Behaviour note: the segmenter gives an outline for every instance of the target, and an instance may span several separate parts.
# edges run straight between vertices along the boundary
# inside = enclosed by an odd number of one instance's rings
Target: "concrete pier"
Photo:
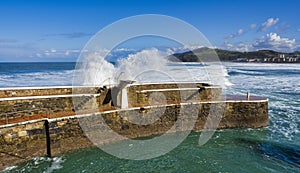
[[[212,112],[210,107],[214,107],[218,111],[220,107],[225,107],[218,129],[231,128],[256,128],[268,126],[268,99],[254,96],[248,98],[244,96],[235,96],[227,97],[226,101],[222,97],[222,88],[210,84],[196,83],[181,83],[180,85],[172,83],[158,84],[146,84],[128,83],[120,89],[114,89],[114,87],[104,87],[99,94],[99,88],[87,87],[83,88],[77,87],[79,93],[72,93],[72,88],[68,87],[30,88],[10,88],[0,89],[0,142],[1,146],[0,151],[0,169],[7,166],[29,159],[36,156],[50,155],[56,155],[70,150],[88,147],[93,145],[89,140],[81,127],[82,120],[90,125],[97,124],[94,117],[101,115],[109,127],[114,131],[121,135],[131,138],[142,137],[166,133],[176,121],[180,111],[186,111],[192,114],[195,110],[198,116],[193,128],[193,130],[198,131],[202,130],[208,118],[210,113],[219,113],[216,111]],[[144,117],[153,117],[153,123],[146,126],[135,124],[129,121],[132,116],[138,113]],[[112,90],[120,92],[116,94],[116,98],[122,99],[117,102],[121,106],[114,106]],[[82,110],[74,112],[79,105],[74,105],[73,99],[78,99]],[[89,110],[88,106],[91,102],[97,105],[97,110]],[[118,139],[108,138],[100,142],[104,144],[117,140]],[[156,119],[156,113],[163,109],[161,116]],[[86,98],[85,102],[79,101]],[[196,109],[191,109],[191,106]]]

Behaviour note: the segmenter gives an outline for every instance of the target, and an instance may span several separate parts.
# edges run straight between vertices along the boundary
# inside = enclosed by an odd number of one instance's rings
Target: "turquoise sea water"
[[[230,129],[217,131],[211,139],[203,146],[198,146],[200,132],[192,132],[185,141],[176,148],[165,155],[149,160],[137,161],[120,159],[110,155],[97,148],[93,148],[74,151],[49,159],[42,157],[33,159],[25,163],[12,167],[8,168],[3,172],[196,172],[293,172],[300,172],[300,86],[300,64],[257,64],[235,63],[225,63],[228,75],[227,77],[233,85],[228,87],[226,93],[229,94],[239,94],[244,95],[248,90],[252,94],[269,98],[269,108],[270,126],[262,129]],[[53,70],[52,73],[70,73],[62,70]],[[197,68],[197,66],[192,66],[189,68]],[[0,74],[0,78],[4,76]]]

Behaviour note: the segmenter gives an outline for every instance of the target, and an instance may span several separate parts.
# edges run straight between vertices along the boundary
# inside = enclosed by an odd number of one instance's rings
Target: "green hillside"
[[[202,48],[187,52],[174,54],[175,58],[170,57],[171,60],[175,61],[190,62],[209,61],[213,61],[216,59],[217,55],[221,61],[241,61],[241,59],[252,59],[256,58],[261,60],[262,62],[264,58],[271,58],[278,57],[280,53],[281,54],[285,54],[286,58],[288,56],[295,56],[295,57],[300,55],[300,52],[298,51],[291,53],[286,53],[278,52],[271,50],[261,50],[249,52],[243,52],[233,51],[218,49],[214,49],[203,47],[205,48]]]

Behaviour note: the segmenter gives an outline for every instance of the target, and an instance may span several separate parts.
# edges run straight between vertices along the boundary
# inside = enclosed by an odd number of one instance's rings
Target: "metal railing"
[[[27,121],[34,120],[42,118],[51,118],[51,110],[48,108],[38,108],[36,109],[25,110],[19,111],[5,112],[0,114],[0,125],[5,125],[15,123],[25,122]],[[44,111],[41,113],[38,112],[36,115],[35,111]],[[20,116],[17,115],[20,114]]]

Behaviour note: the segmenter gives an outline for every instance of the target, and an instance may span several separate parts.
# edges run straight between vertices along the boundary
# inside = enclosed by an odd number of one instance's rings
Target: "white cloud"
[[[49,49],[43,49],[35,47],[35,45],[29,44],[0,44],[0,61],[52,61],[50,60],[60,61],[60,59],[64,61],[67,60],[67,61],[72,60],[76,60],[76,59],[81,51],[82,50],[72,49],[69,50],[65,49],[53,49],[55,48]]]
[[[222,47],[223,48],[228,50],[245,52],[243,51],[253,51],[257,50],[266,49],[284,52],[291,52],[300,49],[300,45],[298,44],[297,43],[296,39],[292,38],[284,38],[277,34],[278,33],[274,33],[270,33],[265,35],[258,39],[253,43],[247,43],[243,42],[233,43],[225,42]]]
[[[135,51],[135,49],[125,48],[116,48],[118,49],[114,49],[113,52],[128,52]]]
[[[223,47],[226,49],[231,50],[232,50],[236,47],[232,44],[227,42],[225,42]]]
[[[243,43],[238,43],[237,47],[236,45],[236,49],[237,51],[246,52],[251,51],[253,49],[252,45],[247,44]]]
[[[230,34],[225,37],[227,39],[232,39],[243,34],[244,34],[244,30],[243,29],[239,29],[235,34]]]
[[[235,34],[230,34],[225,37],[226,39],[230,39],[235,38]]]
[[[271,49],[279,51],[291,51],[295,49],[296,47],[296,39],[282,38],[276,33],[270,33],[265,36],[262,37],[256,41],[253,45],[254,48],[261,49]]]
[[[39,53],[36,53],[36,56],[40,58],[43,56]]]
[[[74,49],[66,50],[62,49],[64,50],[60,50],[54,49],[53,48],[49,50],[42,50],[36,53],[35,55],[40,58],[46,58],[44,57],[51,58],[77,58],[79,56],[80,50]]]
[[[35,53],[37,53],[39,49],[38,49],[31,44],[27,43],[18,44],[7,44],[2,42],[1,44],[0,42],[0,61],[13,61],[18,60],[18,59],[23,61],[22,58],[31,56],[35,56]]]
[[[251,24],[250,27],[252,29],[256,28],[257,25],[255,24]]]
[[[242,35],[244,33],[243,29],[239,29],[237,32],[237,35]]]
[[[225,42],[223,46],[225,49],[233,51],[241,51],[239,52],[251,51],[253,49],[252,45],[246,44],[242,42],[236,43],[231,43]]]
[[[203,45],[191,44],[187,44],[189,45],[185,45],[181,47],[179,47],[179,49],[184,50],[193,50],[198,49],[203,47]]]
[[[259,31],[265,31],[269,28],[277,23],[278,23],[279,19],[280,18],[269,18],[266,22],[262,23],[259,29]]]
[[[168,55],[174,54],[175,53],[179,53],[183,52],[197,49],[201,48],[205,47],[204,46],[196,44],[188,44],[186,45],[185,45],[178,47],[167,48],[166,51]]]

